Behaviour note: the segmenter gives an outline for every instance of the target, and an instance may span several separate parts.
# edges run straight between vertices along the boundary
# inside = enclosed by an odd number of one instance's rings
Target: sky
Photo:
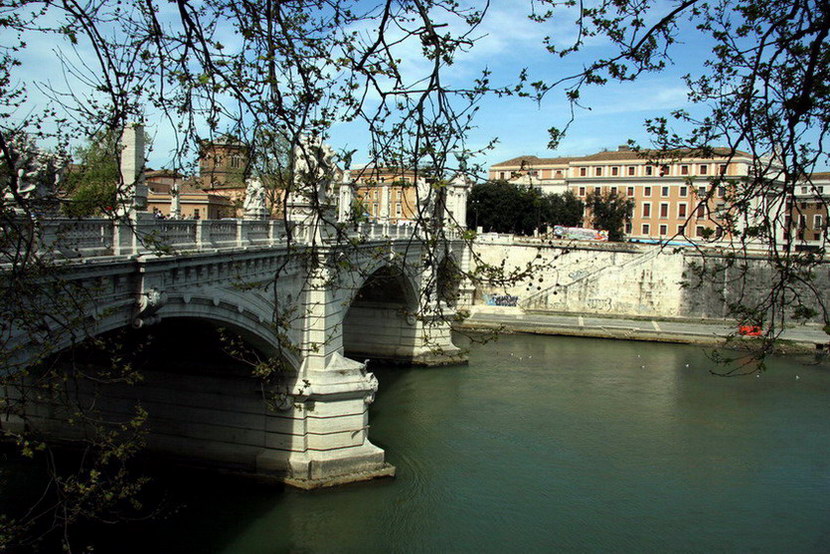
[[[533,155],[543,157],[588,155],[606,149],[614,149],[632,139],[645,147],[651,144],[643,122],[649,118],[667,116],[673,109],[690,108],[682,75],[702,71],[702,62],[709,53],[710,46],[701,34],[688,32],[680,36],[681,43],[675,46],[673,54],[674,63],[660,73],[644,75],[634,82],[608,84],[583,90],[582,101],[583,109],[578,109],[568,132],[556,151],[548,150],[548,128],[561,127],[569,120],[569,109],[562,90],[554,89],[539,104],[529,99],[488,97],[481,101],[475,121],[476,127],[468,137],[468,148],[481,148],[492,139],[498,139],[495,147],[478,160],[484,167],[522,155]],[[447,73],[449,84],[468,85],[486,68],[492,72],[491,79],[496,85],[514,83],[520,70],[527,68],[531,82],[538,79],[553,80],[569,74],[596,57],[608,54],[610,45],[599,39],[588,39],[580,53],[564,60],[547,52],[542,39],[548,35],[556,44],[564,45],[574,38],[575,30],[573,13],[564,12],[556,21],[543,24],[533,23],[528,17],[530,0],[493,0],[485,19],[473,35],[479,38],[471,51],[459,55]],[[55,54],[55,48],[66,48],[66,41],[52,40],[31,43],[24,54],[22,77],[26,82],[32,105],[45,101],[34,83],[48,81],[60,83],[62,73]],[[355,163],[366,162],[368,134],[359,122],[334,124],[328,141],[335,150],[356,150]],[[173,135],[148,108],[146,124],[154,145],[148,164],[153,168],[170,167]],[[427,62],[421,58],[419,44],[400,46],[395,54],[403,60],[402,72],[414,80],[426,70]],[[456,21],[447,21],[450,30],[458,27]],[[80,45],[79,57],[89,56]]]

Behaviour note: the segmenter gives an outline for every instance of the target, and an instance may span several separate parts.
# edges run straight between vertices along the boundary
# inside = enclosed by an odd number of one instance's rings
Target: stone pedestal
[[[144,178],[144,126],[138,123],[130,123],[124,128],[121,139],[121,154],[120,161],[121,181],[117,195],[117,204],[116,213],[120,216],[131,216],[137,212],[146,212],[148,191]]]

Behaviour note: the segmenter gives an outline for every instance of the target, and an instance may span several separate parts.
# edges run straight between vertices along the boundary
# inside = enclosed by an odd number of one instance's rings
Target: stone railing
[[[158,220],[148,217],[137,220],[85,219],[47,219],[36,222],[42,248],[65,258],[89,258],[109,256],[125,256],[158,253],[198,251],[252,247],[286,246],[289,230],[294,243],[306,244],[312,241],[315,234],[312,229],[302,225],[278,220],[256,220],[234,219],[212,220]],[[410,240],[419,233],[418,228],[384,223],[362,223],[350,229],[348,235],[369,241]],[[454,240],[456,232],[447,237]]]

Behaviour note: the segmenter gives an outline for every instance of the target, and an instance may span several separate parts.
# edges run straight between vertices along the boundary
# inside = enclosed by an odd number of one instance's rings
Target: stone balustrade
[[[41,248],[65,258],[86,258],[139,255],[173,250],[181,252],[216,250],[235,248],[287,246],[289,233],[293,243],[300,245],[309,243],[313,236],[312,230],[301,224],[279,220],[224,219],[220,220],[161,220],[148,218],[133,220],[115,220],[103,218],[77,220],[73,219],[46,219],[37,222]],[[368,241],[407,240],[422,235],[421,227],[395,225],[387,223],[361,223],[348,229],[347,236]],[[449,239],[457,239],[457,233],[446,231]]]

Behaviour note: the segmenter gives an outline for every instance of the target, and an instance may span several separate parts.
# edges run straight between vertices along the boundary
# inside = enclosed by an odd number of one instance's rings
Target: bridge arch
[[[74,404],[65,406],[45,398],[26,409],[29,423],[42,432],[73,440],[85,431],[76,423],[70,423],[72,410],[79,409],[100,411],[114,426],[133,418],[139,405],[148,413],[145,439],[148,450],[171,459],[250,472],[261,471],[264,457],[270,471],[287,471],[290,455],[305,448],[304,437],[298,432],[291,394],[299,377],[296,372],[282,370],[266,382],[255,375],[253,366],[235,359],[222,348],[216,329],[222,327],[240,336],[253,353],[261,358],[275,355],[271,340],[254,326],[240,324],[222,315],[220,310],[198,314],[193,310],[169,311],[160,322],[137,329],[110,322],[111,340],[123,341],[124,352],[135,352],[134,345],[143,345],[142,352],[131,361],[142,377],[138,382],[126,383],[119,380],[106,384],[97,380],[70,379],[67,387]],[[109,357],[105,351],[80,351],[86,366],[107,369]],[[291,369],[299,366],[286,349],[280,361]],[[129,329],[123,336],[118,329]],[[106,334],[100,326],[98,336]]]
[[[400,361],[410,361],[413,356],[413,348],[418,338],[417,314],[419,305],[418,290],[410,276],[398,266],[386,264],[373,270],[358,288],[357,286],[348,300],[347,310],[343,319],[343,347],[346,355],[357,359],[370,358]]]

